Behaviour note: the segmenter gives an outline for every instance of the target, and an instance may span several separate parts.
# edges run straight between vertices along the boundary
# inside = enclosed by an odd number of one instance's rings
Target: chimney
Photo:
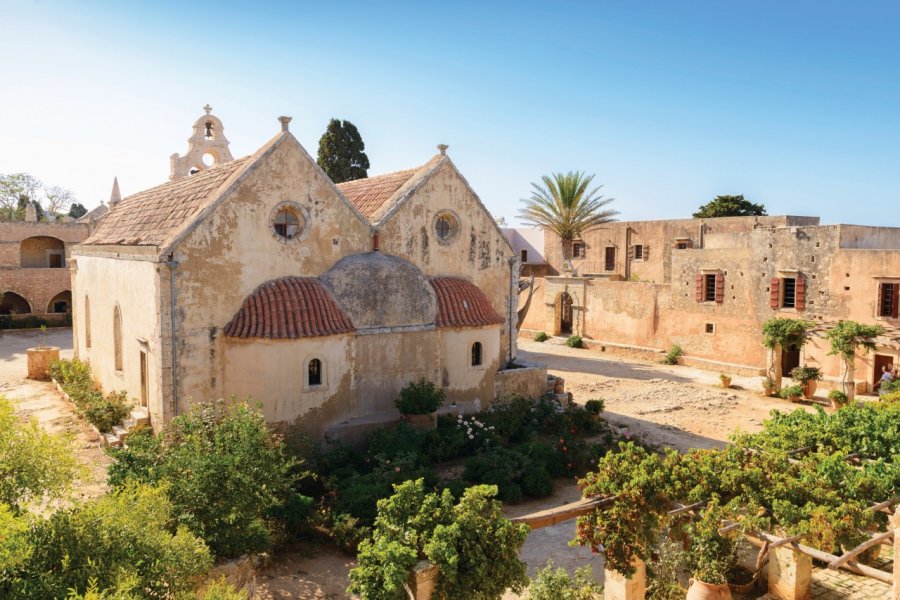
[[[281,124],[281,128],[282,132],[289,132],[289,124],[293,117],[285,116],[281,116],[277,118]]]
[[[446,156],[446,152],[449,147],[447,144],[439,144],[437,147],[439,151],[441,156]]]
[[[25,208],[25,222],[37,222],[37,216],[36,209],[34,205],[31,201],[28,201]]]

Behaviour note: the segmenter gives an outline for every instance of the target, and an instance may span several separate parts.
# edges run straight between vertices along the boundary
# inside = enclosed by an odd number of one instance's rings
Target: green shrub
[[[549,337],[546,333],[542,331],[535,334],[533,338],[534,342],[544,342],[549,339]]]
[[[669,349],[661,361],[662,364],[673,365],[678,365],[678,360],[683,354],[682,348],[676,344],[672,344]]]
[[[403,414],[423,415],[433,413],[442,405],[445,398],[445,391],[426,379],[422,378],[417,381],[408,384],[401,389],[399,396],[395,401],[395,407]]]
[[[552,494],[554,490],[554,483],[552,478],[545,468],[541,467],[535,465],[525,471],[522,477],[521,482],[522,491],[531,498],[540,498],[548,496]]]
[[[581,336],[573,335],[568,338],[565,342],[565,345],[574,348],[583,348],[582,338]]]
[[[841,405],[845,405],[848,401],[848,397],[845,393],[840,390],[836,389],[829,390],[828,397],[829,399],[834,401]]]
[[[404,454],[422,454],[429,433],[415,428],[404,421],[395,425],[374,431],[367,437],[367,449],[366,454],[372,457],[380,455],[388,459]]]
[[[166,598],[190,591],[194,584],[193,578],[206,572],[213,565],[210,553],[202,541],[178,524],[164,488],[130,483],[102,497],[69,509],[58,511],[48,519],[37,521],[31,531],[33,552],[24,569],[11,577],[0,578],[0,587],[3,597],[22,598],[61,598],[71,591],[84,594],[92,587],[95,593],[114,591],[117,599],[129,592],[139,597]],[[9,586],[4,590],[3,578]]]
[[[794,397],[801,396],[804,390],[803,386],[799,385],[792,385],[786,387],[782,389],[779,395],[782,399],[789,399],[790,397]]]
[[[602,596],[603,587],[594,581],[590,564],[575,570],[574,578],[569,576],[566,570],[561,568],[554,569],[554,563],[551,559],[544,568],[537,571],[528,588],[527,600],[599,600]]]
[[[594,415],[598,415],[603,412],[605,403],[604,399],[590,399],[585,404],[585,409],[590,413]]]
[[[486,425],[491,426],[504,443],[518,443],[526,441],[538,433],[548,433],[555,434],[565,428],[564,410],[556,400],[544,398],[534,399],[529,399],[521,397],[513,397],[502,403],[494,403],[487,412],[481,415],[481,419]]]
[[[595,434],[600,432],[603,426],[602,422],[596,418],[594,413],[588,411],[586,406],[584,407],[571,402],[565,409],[563,413],[565,424],[565,430],[573,434],[579,433],[584,434]]]
[[[16,415],[12,405],[4,396],[0,396],[0,506],[7,504],[15,514],[23,511],[30,502],[63,497],[80,472],[80,464],[73,454],[71,441],[67,438],[58,437],[47,433],[33,417],[23,421]]]
[[[883,395],[900,391],[900,379],[895,379],[888,381],[883,381],[879,387],[879,393]]]
[[[790,375],[793,380],[798,382],[805,383],[809,381],[820,381],[822,377],[821,369],[817,367],[799,366],[791,370]]]
[[[333,517],[328,530],[329,535],[332,541],[342,550],[351,554],[355,555],[359,544],[365,539],[371,535],[371,527],[363,524],[361,520],[347,514],[338,514]]]
[[[109,433],[114,426],[120,424],[129,413],[133,404],[128,401],[126,392],[111,392],[105,396],[95,387],[89,365],[76,359],[52,361],[50,368],[51,377],[57,381],[75,405],[78,412],[102,433]]]
[[[426,558],[439,567],[437,597],[453,600],[473,599],[484,600],[499,600],[508,588],[520,593],[527,582],[524,564],[517,555],[528,534],[529,526],[512,524],[502,513],[500,504],[494,500],[496,489],[489,486],[478,486],[468,489],[458,503],[454,503],[452,494],[446,490],[442,494],[427,493],[424,481],[406,481],[395,487],[394,495],[378,502],[378,514],[372,536],[360,544],[356,567],[351,571],[348,592],[358,594],[364,599],[405,600],[404,586],[419,558]]]
[[[527,459],[521,454],[512,450],[504,449],[498,449],[490,452],[481,453],[468,459],[465,464],[463,479],[473,484],[485,484],[497,486],[499,500],[508,503],[515,503],[521,501],[523,492],[520,483],[528,465]]]
[[[206,542],[217,557],[229,557],[268,550],[274,543],[273,534],[276,530],[273,518],[289,502],[300,502],[293,498],[299,463],[286,455],[282,440],[268,429],[264,417],[243,402],[219,402],[195,404],[189,413],[176,417],[154,443],[143,438],[133,451],[131,440],[128,447],[114,452],[118,462],[110,469],[110,482],[118,484],[130,478],[150,482],[167,480],[167,494],[173,505],[178,520]]]
[[[226,581],[224,576],[219,579],[209,584],[203,592],[198,595],[198,600],[247,600],[248,596],[247,592],[236,588]]]

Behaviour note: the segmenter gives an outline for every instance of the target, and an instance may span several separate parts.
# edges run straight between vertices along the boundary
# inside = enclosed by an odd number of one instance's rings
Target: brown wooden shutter
[[[717,273],[715,276],[715,302],[722,303],[724,299],[724,290],[725,286],[724,281],[724,275],[721,273]]]
[[[643,247],[643,258],[645,261],[649,260],[649,246],[645,245]]]
[[[629,246],[628,245],[627,254],[627,259],[631,262],[634,258],[634,246],[633,245]]]
[[[805,290],[806,282],[805,278],[802,274],[798,274],[796,279],[795,290],[795,309],[800,310],[805,310]]]
[[[900,311],[898,311],[898,304],[900,304],[900,284],[894,283],[892,286],[891,313],[890,316],[892,318],[898,318],[898,315],[900,315]]]
[[[780,278],[772,278],[770,284],[770,307],[776,310],[779,308],[780,292]]]
[[[697,274],[695,277],[695,302],[703,302],[704,282],[704,278],[702,274]]]

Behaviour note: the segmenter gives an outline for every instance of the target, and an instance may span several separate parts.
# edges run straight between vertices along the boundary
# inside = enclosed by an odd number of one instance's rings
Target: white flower
[[[474,439],[474,435],[470,434],[468,435],[469,439]]]

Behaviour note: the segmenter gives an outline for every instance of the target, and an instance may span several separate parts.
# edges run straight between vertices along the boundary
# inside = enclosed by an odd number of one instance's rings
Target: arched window
[[[482,344],[479,342],[475,342],[471,348],[471,366],[480,366],[482,363]]]
[[[84,307],[84,328],[85,342],[86,348],[91,348],[91,337],[90,314],[90,308],[89,297],[85,294]]]
[[[309,361],[308,368],[308,379],[307,384],[310,386],[317,386],[322,384],[322,364],[320,359],[314,358]]]
[[[114,310],[113,335],[114,333],[114,354],[115,368],[118,372],[123,370],[122,349],[122,336],[121,315],[119,307],[117,305]]]

